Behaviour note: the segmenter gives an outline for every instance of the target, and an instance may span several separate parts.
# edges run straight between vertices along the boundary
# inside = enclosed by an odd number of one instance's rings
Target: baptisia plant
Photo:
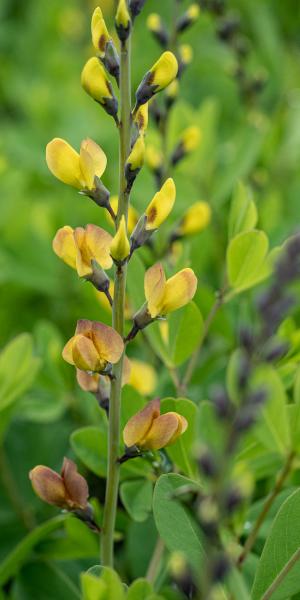
[[[126,287],[127,273],[133,253],[146,244],[170,215],[175,201],[176,191],[174,180],[166,175],[153,198],[146,189],[144,213],[139,217],[130,196],[136,179],[143,167],[146,151],[149,101],[174,81],[178,72],[178,62],[174,53],[166,50],[147,71],[136,91],[136,105],[132,108],[130,71],[131,55],[131,38],[134,22],[145,2],[141,0],[119,0],[115,16],[116,31],[120,42],[120,53],[116,48],[99,7],[95,9],[91,24],[92,40],[96,55],[88,59],[81,73],[81,86],[114,120],[119,138],[119,195],[110,202],[110,192],[101,181],[108,163],[106,155],[98,144],[88,138],[83,141],[78,153],[67,141],[56,137],[47,145],[46,160],[50,171],[62,182],[76,189],[106,211],[115,230],[113,236],[98,225],[61,226],[53,239],[53,248],[56,255],[107,298],[111,306],[112,316],[111,326],[85,318],[78,321],[74,334],[64,346],[62,354],[65,361],[76,368],[77,381],[81,388],[94,394],[108,415],[108,453],[106,491],[101,532],[101,564],[112,566],[116,512],[119,494],[119,476],[122,450],[120,421],[123,384],[129,382],[146,394],[151,394],[156,379],[155,374],[141,361],[133,360],[131,365],[125,354],[128,342],[145,326],[187,304],[194,296],[198,280],[190,268],[185,268],[166,280],[162,264],[158,263],[149,268],[145,275],[145,287],[146,305],[134,316],[133,329],[128,335],[125,298],[130,305],[132,300]],[[173,410],[161,415],[159,400],[152,400],[130,418],[123,431],[124,451],[134,447],[131,458],[138,454],[153,453],[176,442],[189,426],[186,418]],[[60,475],[47,467],[39,466],[32,470],[30,476],[35,491],[43,500],[72,512],[90,525],[94,523],[88,503],[88,487],[83,477],[79,475],[73,462],[66,458]],[[112,75],[120,89],[115,90],[110,79]],[[113,282],[107,271],[114,268]]]

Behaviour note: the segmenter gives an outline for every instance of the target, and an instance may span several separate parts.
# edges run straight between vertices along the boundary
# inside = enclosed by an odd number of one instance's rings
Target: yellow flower
[[[180,139],[180,143],[181,143],[185,152],[186,153],[190,152],[196,149],[198,146],[201,139],[201,132],[199,128],[195,126],[191,126],[186,129],[185,129],[181,135]]]
[[[63,466],[60,475],[48,467],[41,465],[37,466],[29,472],[29,476],[34,490],[41,499],[49,504],[54,505],[69,510],[85,510],[88,505],[88,500],[89,492],[86,480],[78,473],[76,464],[70,459],[64,458]]]
[[[143,165],[144,161],[145,153],[145,144],[143,135],[139,135],[132,148],[127,160],[126,166],[127,170],[134,171],[140,170]]]
[[[108,113],[115,117],[117,116],[118,104],[117,99],[115,98],[111,84],[107,76],[104,68],[97,57],[91,57],[86,63],[81,74],[81,83],[83,88],[91,97],[102,105]]]
[[[183,15],[179,18],[177,22],[176,27],[177,32],[182,32],[188,28],[191,24],[195,22],[199,15],[200,11],[198,4],[194,3],[189,6],[189,7]]]
[[[136,92],[136,110],[140,106],[148,101],[153,95],[167,87],[176,76],[178,71],[178,64],[175,55],[169,51],[165,51],[158,60],[145,75]]]
[[[95,190],[95,177],[100,178],[105,171],[107,160],[105,153],[95,142],[90,139],[86,139],[82,141],[79,154],[64,140],[60,138],[55,138],[46,146],[46,159],[49,170],[61,181],[78,189],[83,190]]]
[[[157,263],[147,270],[144,281],[145,295],[148,305],[148,311],[152,319],[159,316],[163,316],[180,308],[192,300],[195,294],[197,286],[197,279],[192,269],[188,268],[183,269],[167,280],[161,263]]]
[[[122,338],[113,328],[98,322],[82,319],[77,322],[75,334],[67,343],[64,348],[62,354],[65,361],[81,370],[99,373],[107,373],[111,363],[113,364],[119,361],[124,349],[124,344]]]
[[[152,394],[155,389],[157,382],[156,372],[150,364],[135,359],[131,359],[130,362],[131,366],[131,370],[129,379],[128,383],[134,388],[142,395],[148,395]]]
[[[132,417],[127,423],[123,431],[123,436],[124,442],[127,447],[137,446],[140,450],[157,450],[172,444],[186,431],[188,424],[185,418],[181,415],[175,412],[170,412],[160,415],[160,401],[156,399],[147,404],[145,408]]]
[[[148,17],[146,23],[150,31],[157,32],[162,28],[162,23],[160,15],[156,13],[150,13]]]
[[[127,235],[125,216],[122,215],[119,225],[118,229],[111,243],[110,250],[111,255],[113,259],[117,262],[121,262],[125,260],[128,256],[130,252],[130,244]]]
[[[190,235],[201,231],[207,227],[210,222],[211,218],[211,210],[210,205],[206,202],[199,201],[194,204],[187,210],[182,219],[179,225],[178,230],[178,234],[181,236],[186,235]]]
[[[85,391],[88,391],[92,393],[96,393],[99,391],[99,387],[103,384],[103,389],[107,387],[108,395],[108,399],[110,394],[109,395],[110,380],[108,376],[102,375],[98,373],[90,373],[86,371],[82,371],[77,368],[76,371],[76,377],[78,385]],[[131,372],[131,362],[125,355],[124,360],[122,378],[122,386],[123,386],[130,382]]]
[[[164,160],[162,153],[153,145],[147,145],[145,156],[145,159],[147,164],[151,170],[156,171],[161,168]]]
[[[175,201],[176,193],[176,189],[174,181],[172,178],[168,178],[165,182],[161,188],[154,196],[152,200],[145,211],[146,219],[145,230],[155,230],[163,223],[170,213],[173,207]]]
[[[53,249],[57,256],[63,260],[68,265],[77,270],[78,276],[83,277],[90,275],[93,271],[92,261],[95,260],[103,269],[109,269],[112,265],[112,260],[110,254],[110,247],[112,239],[111,235],[101,228],[95,225],[89,224],[85,228],[79,227],[74,229],[69,226],[65,226],[59,229],[53,241]]]
[[[106,45],[110,41],[111,37],[107,29],[103,15],[100,7],[96,7],[92,16],[91,25],[92,41],[94,46],[100,57],[105,57]]]
[[[180,62],[184,64],[185,66],[189,64],[190,64],[193,59],[193,51],[192,47],[188,44],[183,44],[179,46],[179,54]]]
[[[148,125],[148,103],[146,103],[139,107],[139,108],[135,114],[134,118],[134,122],[136,123],[138,130],[141,133],[145,133],[146,130]]]
[[[115,20],[117,28],[122,28],[126,30],[130,27],[130,17],[128,9],[126,0],[119,0],[119,3],[117,9],[116,16]]]
[[[137,212],[134,207],[130,204],[128,208],[128,213],[127,230],[129,234],[131,234],[138,221],[139,217]],[[118,196],[112,196],[110,199],[110,203],[113,210],[116,215],[118,211]],[[114,224],[112,219],[108,212],[106,215],[108,219],[111,224]]]

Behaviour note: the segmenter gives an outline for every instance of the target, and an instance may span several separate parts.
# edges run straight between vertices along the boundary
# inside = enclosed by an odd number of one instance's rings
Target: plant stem
[[[276,590],[295,564],[300,558],[300,547],[295,552],[290,559],[279,573],[265,593],[260,600],[269,600]]]
[[[120,466],[118,462],[120,431],[120,415],[121,387],[124,353],[120,360],[113,368],[113,378],[111,384],[111,392],[109,404],[108,458],[106,493],[103,520],[101,552],[101,564],[108,566],[113,566],[114,558],[114,535],[119,483],[119,470]],[[119,225],[120,219],[124,214],[127,223],[129,195],[126,191],[127,183],[125,176],[125,164],[129,153],[131,129],[131,89],[130,66],[130,37],[121,46],[120,69],[120,95],[121,113],[119,131],[120,137],[119,160],[119,193],[118,212],[115,226]],[[127,265],[117,268],[115,274],[112,324],[115,330],[123,337],[124,333],[124,315]]]
[[[267,499],[262,509],[246,542],[242,552],[239,557],[238,562],[239,567],[242,565],[252,548],[255,543],[257,536],[262,525],[274,501],[281,490],[283,485],[291,470],[293,460],[295,455],[295,451],[291,451],[287,457],[285,464],[277,481],[270,495]]]
[[[154,583],[158,574],[158,571],[160,567],[163,554],[165,546],[163,540],[159,537],[158,537],[152,556],[150,561],[146,575],[146,579],[151,583]]]

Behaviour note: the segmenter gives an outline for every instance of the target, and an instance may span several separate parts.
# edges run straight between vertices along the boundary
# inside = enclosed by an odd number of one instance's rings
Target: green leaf
[[[169,328],[169,355],[171,362],[175,367],[185,362],[198,346],[199,346],[203,332],[203,319],[200,311],[194,302],[190,302],[187,306],[176,312],[171,314],[168,320]]]
[[[120,495],[123,503],[128,513],[132,518],[134,520],[138,522],[142,522],[148,518],[152,508],[152,483],[148,480],[142,479],[138,479],[133,481],[126,481],[121,484],[120,491]]]
[[[236,293],[243,291],[257,284],[270,275],[271,269],[269,261],[267,259],[268,245],[269,247],[268,239],[265,233],[257,230],[241,233],[232,239],[228,246],[227,253],[227,266],[228,278],[230,285]]]
[[[10,342],[2,351],[0,355],[0,411],[6,408],[11,404],[27,390],[32,384],[35,378],[40,365],[39,359],[33,356],[33,346],[32,337],[25,333],[20,335]]]
[[[299,548],[300,544],[300,490],[297,490],[283,503],[275,519],[265,545],[259,562],[251,596],[253,600],[260,600],[265,591],[269,588],[273,581],[280,572]],[[278,588],[276,592],[272,595],[272,600],[285,600],[296,593],[300,592],[300,560],[292,568]]]
[[[148,600],[148,597],[153,591],[152,585],[145,579],[141,578],[133,582],[129,589],[127,593],[126,600]]]
[[[68,570],[52,562],[31,561],[26,565],[24,565],[13,585],[13,594],[11,598],[15,600],[47,600],[52,600],[53,597],[56,600],[81,600],[80,590],[69,575]]]
[[[188,427],[185,433],[181,435],[175,443],[168,447],[166,449],[168,455],[171,459],[183,472],[185,474],[193,478],[196,472],[196,467],[195,463],[192,459],[192,448],[196,440],[198,424],[199,424],[199,409],[193,402],[187,399],[181,398],[176,399],[172,398],[166,398],[161,401],[161,413],[172,412],[176,412],[184,416],[188,422]]]
[[[240,572],[236,568],[232,568],[230,572],[227,579],[227,585],[229,590],[234,598],[238,598],[238,600],[251,600],[250,595],[245,583],[244,578]]]
[[[178,497],[174,498],[174,492],[185,486],[196,485],[193,481],[183,476],[171,473],[161,476],[158,480],[154,490],[153,503],[153,507],[155,522],[159,533],[161,537],[170,551],[178,551],[183,553],[188,560],[198,571],[203,560],[204,551],[201,539],[201,533],[196,521]]]
[[[236,186],[233,196],[230,209],[228,229],[229,239],[233,238],[239,233],[251,230],[256,226],[258,215],[256,206],[252,198],[250,189],[241,181]]]
[[[70,438],[71,446],[77,456],[92,472],[101,477],[106,477],[107,453],[107,430],[104,426],[100,427],[87,426],[89,427],[84,427],[77,430],[72,433]]]
[[[15,575],[24,563],[29,557],[34,548],[37,544],[51,533],[61,527],[69,515],[61,515],[44,523],[28,534],[16,547],[3,561],[0,565],[0,585],[4,585],[11,577]]]
[[[106,596],[106,584],[98,577],[88,572],[81,575],[82,596],[82,600],[104,600]]]
[[[258,438],[262,445],[272,451],[285,455],[290,446],[291,437],[289,423],[287,408],[287,397],[281,380],[274,368],[269,365],[263,365],[256,370],[253,381],[256,386],[265,390],[267,397],[262,409],[258,424],[253,431],[255,436]]]

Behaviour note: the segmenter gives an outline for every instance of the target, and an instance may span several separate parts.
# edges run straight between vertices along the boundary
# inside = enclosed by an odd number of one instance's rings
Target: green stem
[[[101,552],[101,565],[113,566],[114,558],[114,535],[119,483],[119,465],[118,460],[120,432],[120,418],[121,386],[124,354],[120,360],[113,368],[113,375],[109,407],[108,457],[106,493],[103,520]],[[121,113],[119,130],[120,138],[119,165],[119,200],[116,227],[124,214],[127,222],[129,195],[126,191],[125,164],[129,153],[131,129],[131,89],[130,66],[130,38],[122,44],[120,63],[120,95]],[[123,266],[116,269],[114,284],[114,295],[112,325],[117,332],[124,337],[124,315],[127,266]]]
[[[300,558],[300,548],[298,548],[288,561],[280,572],[260,600],[269,600],[273,595],[279,586],[295,564],[297,563]]]
[[[291,451],[287,456],[286,461],[274,487],[270,495],[267,499],[260,513],[246,542],[242,552],[238,560],[238,565],[240,568],[243,563],[252,549],[256,541],[259,532],[261,527],[267,516],[276,498],[281,490],[283,485],[291,470],[293,461],[295,456],[295,452]]]

